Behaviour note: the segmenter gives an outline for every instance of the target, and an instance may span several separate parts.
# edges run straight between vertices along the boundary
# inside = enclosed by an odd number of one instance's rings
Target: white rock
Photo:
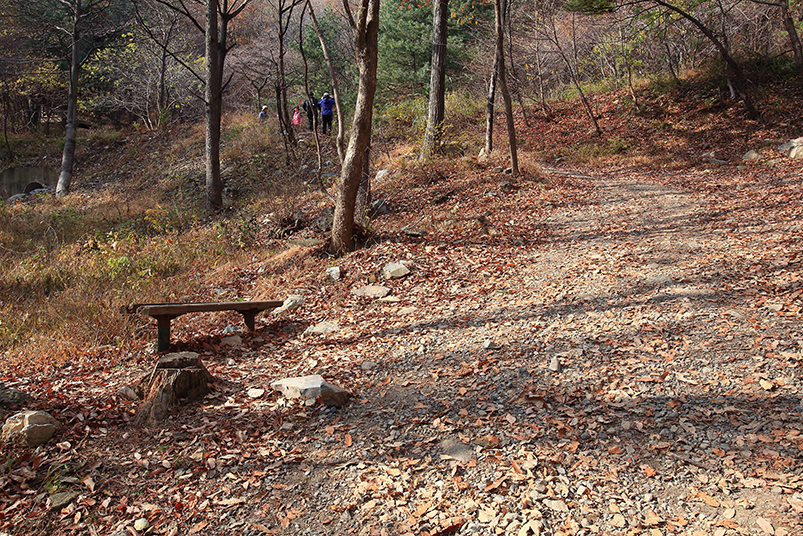
[[[379,285],[370,285],[357,289],[352,289],[351,294],[359,297],[363,297],[380,298],[386,296],[390,293],[390,289],[386,287]]]
[[[305,300],[304,296],[299,294],[294,294],[296,295],[291,295],[286,298],[282,306],[274,310],[273,310],[272,314],[274,317],[278,317],[286,313],[294,310],[299,308],[303,304]]]
[[[264,394],[265,390],[260,388],[252,388],[247,391],[248,396],[251,398],[258,398],[262,396]]]
[[[401,278],[407,276],[410,272],[409,268],[402,263],[390,263],[385,265],[383,269],[383,276],[387,279],[396,279]]]
[[[559,372],[561,368],[561,364],[559,359],[557,356],[553,356],[548,367],[550,371],[555,372]]]
[[[325,335],[333,332],[339,330],[339,325],[334,322],[324,321],[314,326],[311,326],[306,329],[303,334],[306,335]]]
[[[134,529],[139,532],[143,531],[149,528],[151,526],[150,525],[147,519],[143,518],[140,518],[135,521],[134,525]]]
[[[326,275],[331,279],[335,281],[339,281],[341,277],[341,271],[339,267],[335,266],[331,267],[326,270]]]

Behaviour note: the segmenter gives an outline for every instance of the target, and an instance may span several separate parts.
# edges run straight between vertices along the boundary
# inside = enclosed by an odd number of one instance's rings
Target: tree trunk
[[[519,175],[516,137],[511,98],[507,87],[504,52],[504,25],[502,3],[506,0],[495,0],[496,42],[496,55],[498,59],[498,72],[499,86],[503,97],[506,115],[506,119],[509,143],[512,173],[514,177]]]
[[[365,150],[362,167],[362,171],[360,183],[356,200],[355,211],[355,220],[359,225],[363,227],[367,219],[367,215],[371,200],[371,188],[370,159],[371,145],[369,143]]]
[[[136,421],[144,423],[161,421],[166,418],[171,408],[177,405],[184,400],[195,400],[203,397],[214,389],[214,378],[205,367],[196,353],[192,352],[179,352],[165,355],[161,357],[151,373],[144,377],[134,390],[143,401],[137,413]]]
[[[219,210],[223,207],[222,194],[223,188],[220,170],[220,141],[222,106],[222,58],[220,52],[218,21],[217,0],[207,0],[205,36],[205,58],[206,64],[205,79],[205,129],[206,189],[206,207],[211,213]]]
[[[493,150],[494,111],[495,105],[495,98],[498,75],[498,68],[499,56],[497,51],[494,56],[493,68],[490,80],[488,86],[488,90],[486,104],[486,127],[485,136],[484,155],[489,156]]]
[[[784,27],[788,34],[790,43],[792,49],[796,64],[799,78],[803,81],[803,45],[796,30],[795,22],[789,10],[789,4],[788,0],[778,0]]]
[[[359,74],[358,92],[350,139],[343,164],[335,207],[330,252],[336,254],[344,254],[354,249],[354,222],[355,202],[363,170],[362,161],[370,141],[373,106],[376,87],[378,27],[379,21],[379,0],[361,0],[359,15],[359,24],[354,24],[356,57]],[[348,11],[348,4],[344,1],[344,6]]]
[[[342,166],[345,156],[345,125],[339,92],[339,86],[335,72],[333,62],[323,34],[318,24],[312,4],[308,1],[308,6],[314,30],[318,37],[329,73],[336,110],[338,125],[337,148],[339,160]]]
[[[73,25],[71,37],[72,45],[70,64],[70,73],[66,119],[65,124],[65,144],[63,150],[62,163],[55,196],[60,197],[69,194],[73,172],[77,132],[77,97],[80,68],[80,55],[81,25],[83,17],[81,0],[75,0],[73,6]]]
[[[441,140],[445,115],[445,80],[447,45],[448,0],[433,0],[433,26],[431,72],[428,113],[428,119],[421,150],[420,157],[421,161],[429,160],[433,155]]]

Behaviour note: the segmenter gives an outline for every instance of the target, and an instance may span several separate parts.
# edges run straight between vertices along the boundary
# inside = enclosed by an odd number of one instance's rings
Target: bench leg
[[[245,324],[249,331],[255,331],[255,317],[259,310],[243,310],[238,312],[242,314]]]
[[[168,316],[157,316],[157,352],[163,352],[169,350],[170,340],[170,325],[172,317]]]

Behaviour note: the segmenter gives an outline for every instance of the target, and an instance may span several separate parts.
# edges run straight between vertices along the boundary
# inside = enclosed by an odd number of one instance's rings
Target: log
[[[161,357],[151,372],[143,378],[134,390],[143,401],[135,419],[139,422],[156,422],[164,420],[172,408],[183,402],[199,399],[214,390],[215,379],[204,366],[198,354],[193,352],[181,352],[167,354]]]

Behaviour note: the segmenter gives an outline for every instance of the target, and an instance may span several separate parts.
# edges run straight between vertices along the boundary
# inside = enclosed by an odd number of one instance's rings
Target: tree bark
[[[355,22],[351,15],[348,2],[344,0],[344,7],[355,31],[355,42],[356,58],[359,74],[358,92],[350,139],[343,163],[335,207],[330,252],[334,254],[344,254],[354,250],[354,224],[355,202],[362,174],[365,151],[370,141],[373,106],[376,87],[377,61],[377,49],[380,0],[360,0],[359,22]]]
[[[165,419],[170,409],[184,400],[195,400],[203,397],[214,389],[215,379],[204,366],[197,354],[190,352],[179,352],[165,355],[161,357],[150,374],[144,377],[136,387],[135,392],[143,401],[138,411],[136,419],[139,422],[157,422]]]
[[[420,155],[420,160],[425,161],[431,158],[439,145],[441,140],[445,115],[445,78],[447,51],[447,44],[448,0],[433,0],[433,26],[431,72],[428,113],[428,119]]]
[[[519,172],[518,166],[517,145],[511,98],[507,86],[505,66],[504,43],[504,29],[503,10],[502,3],[506,0],[495,0],[496,45],[496,55],[498,59],[498,71],[499,87],[503,97],[506,114],[506,121],[508,134],[512,174],[514,176],[518,176]]]
[[[485,136],[484,155],[489,156],[493,150],[493,138],[496,88],[498,76],[498,64],[499,60],[498,51],[495,51],[493,66],[491,77],[488,86],[488,90],[486,104],[486,127]]]
[[[221,44],[219,38],[217,0],[206,0],[205,48],[205,61],[206,65],[205,76],[205,151],[206,173],[206,207],[211,213],[219,210],[223,207],[222,194],[223,187],[220,171],[220,140],[222,109],[222,63]]]
[[[83,16],[82,0],[75,0],[72,4],[73,27],[71,34],[70,72],[65,130],[65,142],[63,150],[61,169],[56,190],[56,196],[61,197],[70,193],[73,172],[77,133],[77,97],[80,68],[80,53],[81,27]]]

